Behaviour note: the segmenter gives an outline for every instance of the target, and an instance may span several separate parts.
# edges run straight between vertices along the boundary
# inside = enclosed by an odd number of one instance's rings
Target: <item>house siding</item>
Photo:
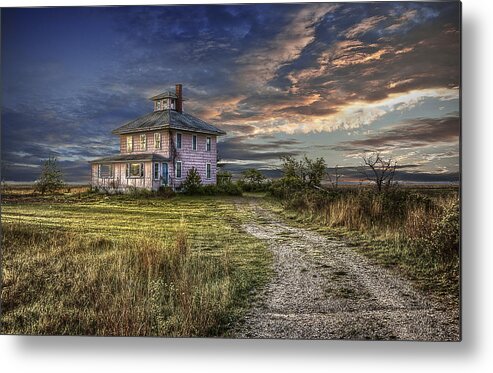
[[[217,166],[217,137],[226,133],[225,132],[187,113],[182,113],[182,85],[176,84],[176,94],[166,92],[152,98],[154,102],[165,99],[175,100],[177,105],[165,111],[154,108],[154,112],[138,118],[113,131],[113,133],[119,135],[120,156],[112,155],[91,161],[91,183],[93,187],[103,188],[107,190],[118,190],[125,191],[132,187],[156,190],[164,184],[162,163],[166,163],[168,168],[168,180],[167,184],[175,189],[179,189],[186,178],[189,171],[193,168],[197,169],[203,185],[216,184]],[[137,178],[126,178],[126,167],[127,163],[144,163],[144,176]],[[98,166],[107,163],[112,165],[113,170],[110,178],[100,178],[98,174]],[[154,180],[154,163],[151,159],[155,160],[159,159],[159,180]],[[161,134],[161,147],[156,149],[154,139],[156,133]],[[181,162],[181,177],[177,178],[175,174],[176,162]],[[181,133],[182,138],[180,150],[176,146],[176,133]],[[146,136],[146,148],[141,148],[140,136]],[[132,137],[132,150],[127,149],[127,137]],[[192,147],[194,134],[197,139],[197,145],[195,151]],[[209,152],[207,150],[207,138],[211,139]],[[210,178],[207,177],[207,168],[210,164]],[[138,159],[145,159],[148,161],[142,161]]]
[[[113,178],[98,178],[98,164],[92,164],[92,174],[91,178],[92,182],[92,186],[104,189],[108,189],[120,191],[126,191],[132,188],[143,188],[151,190],[157,190],[161,185],[161,181],[153,179],[153,163],[149,161],[139,163],[144,163],[144,177],[140,178],[126,178],[126,166],[127,162],[121,163],[113,163]]]
[[[137,133],[125,135],[120,135],[120,154],[146,153],[154,153],[161,154],[166,157],[169,157],[170,152],[169,151],[169,131],[150,131],[152,132]],[[154,133],[161,133],[161,149],[154,149]],[[140,137],[141,133],[146,135],[147,147],[146,149],[140,149]],[[132,152],[127,152],[127,136],[132,136],[133,140],[133,148]]]
[[[147,150],[140,149],[140,133],[132,134],[134,143],[132,152],[127,152],[126,143],[127,135],[120,135],[120,154],[146,153],[158,153],[171,160],[167,162],[168,163],[169,185],[175,188],[179,188],[185,179],[190,169],[194,167],[198,172],[204,185],[212,184],[216,184],[217,164],[217,136],[183,131],[151,131],[146,133],[147,143]],[[152,190],[156,190],[162,185],[160,180],[153,180],[153,163],[149,161],[143,162],[145,166],[143,178],[126,178],[126,164],[130,162],[113,163],[113,178],[98,178],[98,164],[92,164],[92,174],[91,178],[93,187],[125,191],[132,187],[137,188],[144,188]],[[161,132],[161,149],[154,149],[154,133]],[[182,174],[180,178],[175,177],[175,166],[177,161],[182,161]],[[182,145],[180,149],[176,148],[176,133],[182,133]],[[193,151],[192,140],[193,135],[197,136],[197,149]],[[211,137],[211,150],[207,152],[206,141],[207,137]],[[207,164],[210,163],[210,178],[207,178]],[[176,153],[171,150],[174,146]],[[160,175],[162,161],[160,164]],[[173,144],[170,142],[171,137]]]
[[[170,172],[172,167],[175,188],[178,187],[185,179],[189,170],[194,167],[198,172],[204,185],[211,184],[216,184],[217,162],[217,139],[215,135],[211,135],[181,131],[172,131],[172,138],[176,147],[176,133],[182,133],[182,145],[181,149],[176,149],[177,155],[175,161],[182,161],[182,177],[178,179],[175,176],[175,165],[170,165]],[[211,175],[210,179],[206,179],[206,164],[211,163]],[[197,135],[197,149],[193,151],[192,144],[192,136]],[[206,138],[211,137],[211,151],[206,151]]]

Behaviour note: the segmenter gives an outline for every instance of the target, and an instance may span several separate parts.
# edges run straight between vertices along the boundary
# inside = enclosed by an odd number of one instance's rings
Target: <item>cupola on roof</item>
[[[151,97],[150,100],[154,101],[154,111],[173,110],[180,112],[183,112],[183,108],[182,85],[176,83],[175,92],[169,91],[164,92],[155,96]]]
[[[155,96],[151,97],[150,100],[154,101],[154,111],[129,122],[111,132],[118,135],[141,132],[153,131],[161,129],[168,129],[218,135],[218,136],[227,134],[218,128],[188,113],[183,112],[182,84],[176,84],[176,92],[167,91]]]

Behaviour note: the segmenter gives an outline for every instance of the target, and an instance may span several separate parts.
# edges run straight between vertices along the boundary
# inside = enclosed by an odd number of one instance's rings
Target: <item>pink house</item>
[[[199,172],[203,184],[216,184],[217,156],[217,137],[225,134],[225,132],[210,124],[183,111],[182,85],[177,83],[175,92],[166,92],[150,98],[155,106],[153,112],[138,118],[112,131],[112,133],[120,137],[120,154],[96,159],[90,162],[92,171],[91,182],[92,187],[124,191],[130,188],[144,188],[150,190],[156,190],[161,186],[169,186],[175,189],[179,189],[189,170],[193,167]]]

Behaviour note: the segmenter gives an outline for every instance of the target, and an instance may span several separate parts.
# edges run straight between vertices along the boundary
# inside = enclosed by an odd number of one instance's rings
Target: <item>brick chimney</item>
[[[176,88],[175,92],[177,97],[176,106],[176,111],[182,113],[183,111],[183,105],[182,88],[182,84],[176,84]]]

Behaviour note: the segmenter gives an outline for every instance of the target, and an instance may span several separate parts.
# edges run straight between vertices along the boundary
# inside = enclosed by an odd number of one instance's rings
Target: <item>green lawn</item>
[[[231,197],[191,197],[179,196],[172,199],[135,199],[125,196],[93,196],[79,200],[76,198],[10,201],[2,206],[3,250],[2,333],[54,334],[207,336],[227,334],[229,326],[241,316],[251,296],[269,278],[271,258],[264,243],[241,231],[241,221],[248,218],[249,211],[243,208]]]

